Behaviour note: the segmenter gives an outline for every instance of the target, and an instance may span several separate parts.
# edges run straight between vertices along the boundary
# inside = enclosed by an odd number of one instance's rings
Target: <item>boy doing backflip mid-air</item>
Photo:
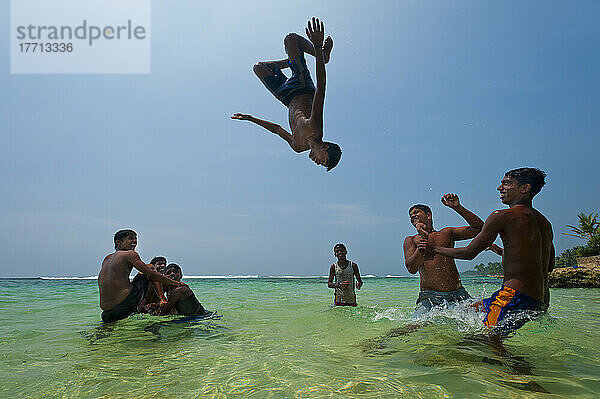
[[[323,111],[326,81],[325,64],[329,62],[333,41],[329,35],[324,41],[324,25],[319,19],[313,17],[306,29],[306,33],[310,41],[295,33],[289,33],[284,39],[284,45],[288,58],[280,61],[260,62],[254,65],[254,72],[270,92],[289,109],[289,122],[291,134],[277,124],[256,118],[248,114],[236,113],[230,118],[241,120],[247,120],[255,123],[276,134],[286,141],[294,151],[299,153],[310,149],[309,158],[316,163],[325,167],[329,171],[337,165],[341,156],[341,149],[337,144],[323,141]],[[317,84],[315,88],[304,58],[304,52],[313,55],[316,61],[316,72]],[[288,79],[281,70],[290,67],[292,74]]]

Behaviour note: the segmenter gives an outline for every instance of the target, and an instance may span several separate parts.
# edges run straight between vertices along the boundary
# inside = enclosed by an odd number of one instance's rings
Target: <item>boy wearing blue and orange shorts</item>
[[[492,327],[501,335],[505,335],[521,327],[528,321],[546,311],[549,305],[548,273],[554,268],[555,252],[553,244],[553,233],[551,224],[543,215],[532,206],[532,200],[545,184],[545,172],[534,168],[518,168],[506,173],[497,189],[500,193],[500,200],[510,208],[492,212],[485,222],[480,232],[467,247],[457,248],[432,247],[433,252],[454,258],[471,260],[478,254],[490,246],[499,234],[503,243],[503,263],[504,279],[502,287],[490,297],[478,303],[476,307],[486,313],[484,322],[486,326]]]
[[[496,332],[502,335],[508,334],[520,328],[528,321],[536,318],[548,309],[547,304],[503,284],[501,289],[493,293],[491,297],[482,300],[473,305],[478,311],[482,311],[486,313],[484,321],[484,325],[495,329]]]

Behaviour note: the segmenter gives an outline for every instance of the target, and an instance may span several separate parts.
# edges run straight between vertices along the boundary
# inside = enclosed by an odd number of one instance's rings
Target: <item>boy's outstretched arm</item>
[[[507,223],[501,211],[495,211],[489,216],[480,232],[470,243],[467,247],[453,248],[446,248],[433,245],[431,248],[434,252],[449,257],[460,259],[472,260],[477,255],[492,245],[497,236]]]
[[[161,305],[167,302],[167,300],[164,294],[164,292],[163,287],[161,283],[157,281],[151,280],[152,285],[154,290],[156,294],[159,299]]]
[[[242,120],[247,120],[252,122],[258,125],[279,136],[289,144],[293,150],[292,143],[293,136],[279,125],[268,121],[259,119],[252,116],[253,115],[238,113],[236,113],[231,116],[231,119]]]
[[[484,222],[475,214],[461,205],[458,195],[451,193],[449,193],[442,196],[441,201],[444,205],[452,209],[460,215],[470,226],[462,227],[450,228],[454,240],[463,240],[473,238],[480,232],[484,224]]]
[[[310,120],[313,127],[321,131],[323,127],[323,111],[325,95],[326,79],[325,65],[322,48],[324,37],[324,26],[322,21],[317,18],[313,17],[311,27],[311,21],[308,21],[308,25],[306,29],[306,33],[314,48],[316,64],[316,78],[317,80],[316,91],[314,95]]]
[[[128,251],[130,252],[128,261],[133,267],[142,273],[151,281],[157,281],[163,284],[167,285],[171,285],[176,287],[183,286],[187,286],[186,284],[178,281],[173,280],[163,275],[154,269],[153,265],[144,263],[139,256],[135,251]]]
[[[503,256],[503,248],[495,244],[493,244],[488,247],[487,250],[489,250],[495,253],[500,256]]]

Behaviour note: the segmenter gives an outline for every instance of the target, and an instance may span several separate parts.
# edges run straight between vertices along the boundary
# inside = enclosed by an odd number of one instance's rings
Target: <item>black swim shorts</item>
[[[127,317],[136,311],[138,306],[145,297],[149,284],[149,282],[146,276],[140,273],[141,274],[136,275],[132,282],[132,289],[129,295],[120,303],[111,309],[102,312],[102,318],[103,322],[112,322],[123,319]]]
[[[303,94],[309,94],[314,95],[316,89],[312,80],[305,60],[304,53],[301,52],[299,56],[292,60],[287,61],[293,75],[289,79],[284,75],[280,68],[273,63],[265,64],[272,70],[273,74],[260,79],[271,93],[287,107],[288,107],[292,99],[297,96]]]

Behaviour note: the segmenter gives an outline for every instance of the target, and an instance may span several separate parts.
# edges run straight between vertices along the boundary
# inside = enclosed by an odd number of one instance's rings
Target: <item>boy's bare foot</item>
[[[330,35],[325,40],[323,44],[323,49],[322,47],[323,53],[324,63],[326,64],[329,62],[330,58],[330,54],[332,50],[333,46],[333,41]]]

